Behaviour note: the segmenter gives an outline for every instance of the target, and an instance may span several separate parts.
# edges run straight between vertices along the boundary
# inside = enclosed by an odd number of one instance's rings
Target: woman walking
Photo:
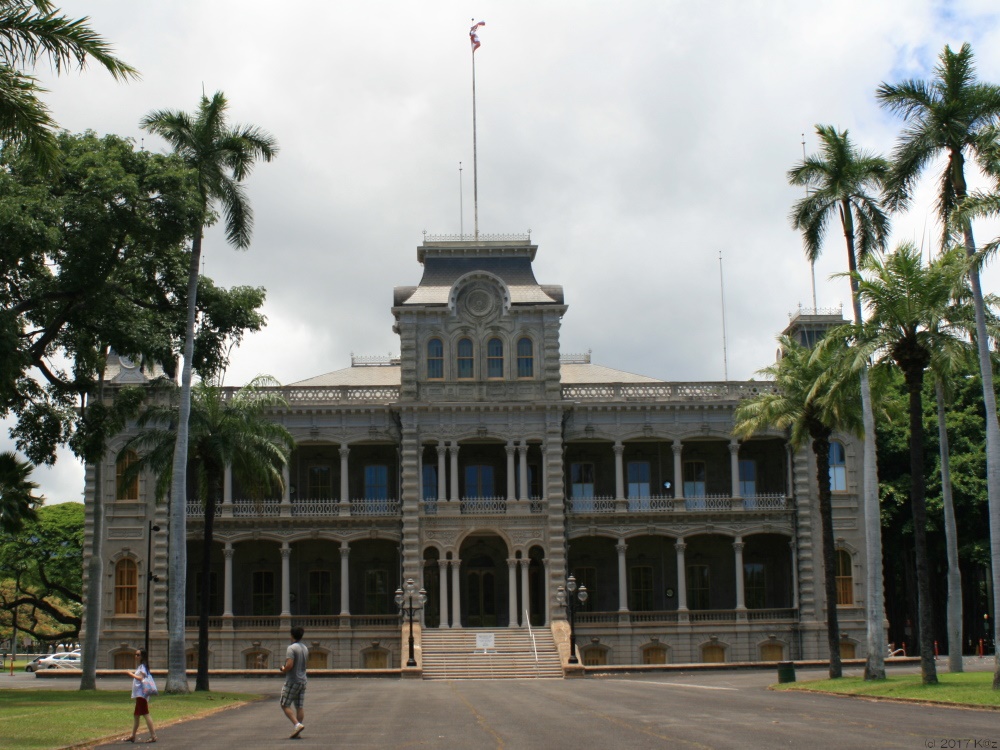
[[[146,742],[151,743],[157,741],[154,727],[149,712],[147,697],[148,693],[144,687],[144,681],[148,680],[152,685],[152,678],[149,671],[147,654],[145,648],[138,648],[135,653],[135,658],[137,666],[134,672],[128,670],[127,674],[133,679],[131,698],[135,699],[134,719],[132,732],[131,736],[122,741],[135,743],[139,725],[140,717],[144,717],[150,737]]]

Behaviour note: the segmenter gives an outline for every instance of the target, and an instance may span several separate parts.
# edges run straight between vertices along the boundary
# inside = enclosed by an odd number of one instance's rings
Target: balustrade
[[[707,401],[730,400],[736,401],[766,393],[776,393],[775,385],[765,382],[749,381],[751,382],[705,382],[683,383],[629,384],[591,384],[563,385],[562,396],[564,400],[579,401]]]
[[[630,513],[736,512],[740,513],[750,511],[782,511],[790,509],[785,494],[767,494],[736,498],[725,495],[709,495],[698,497],[679,499],[664,497],[628,498],[621,510]],[[612,514],[620,511],[616,499],[609,497],[595,497],[591,498],[570,498],[569,503],[569,513],[575,515],[598,514]]]

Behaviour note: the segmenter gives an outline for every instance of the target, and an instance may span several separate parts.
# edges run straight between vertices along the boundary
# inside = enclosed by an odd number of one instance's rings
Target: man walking
[[[287,676],[281,693],[280,704],[284,712],[294,726],[291,738],[298,738],[304,728],[304,696],[307,682],[306,667],[308,659],[308,648],[300,642],[305,632],[302,627],[297,626],[290,629],[292,642],[286,650],[286,659],[284,665],[280,667],[279,671]]]

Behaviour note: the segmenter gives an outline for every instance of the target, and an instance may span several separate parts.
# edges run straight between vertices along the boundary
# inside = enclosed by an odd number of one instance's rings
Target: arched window
[[[846,481],[846,453],[843,445],[839,442],[831,440],[829,450],[829,470],[831,491],[836,492],[844,492],[847,490]]]
[[[443,344],[440,338],[432,338],[427,345],[427,379],[443,379],[444,375],[443,370],[444,361],[443,354]]]
[[[473,379],[474,373],[473,343],[470,339],[464,338],[459,340],[457,347],[457,378],[462,379]]]
[[[116,563],[115,570],[115,588],[114,598],[116,615],[132,615],[137,614],[137,598],[138,580],[137,567],[134,560],[127,558],[123,558]]]
[[[533,343],[531,339],[527,337],[523,337],[517,341],[517,369],[519,378],[533,378]]]
[[[128,468],[132,465],[138,462],[138,456],[133,450],[125,450],[119,454],[116,464],[116,500],[139,500],[139,486],[138,475],[136,474],[127,479],[125,475]]]
[[[487,344],[487,374],[488,378],[497,379],[502,378],[504,374],[504,363],[503,342],[498,338],[491,338]]]
[[[837,605],[842,606],[853,606],[854,602],[853,581],[853,568],[851,556],[849,552],[842,549],[836,550],[836,577]]]

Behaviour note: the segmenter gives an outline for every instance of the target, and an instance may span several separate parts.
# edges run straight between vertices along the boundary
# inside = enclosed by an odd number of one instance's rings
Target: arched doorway
[[[462,623],[464,627],[477,628],[489,628],[509,625],[510,620],[508,597],[508,549],[506,543],[497,535],[479,535],[469,537],[461,546]]]

